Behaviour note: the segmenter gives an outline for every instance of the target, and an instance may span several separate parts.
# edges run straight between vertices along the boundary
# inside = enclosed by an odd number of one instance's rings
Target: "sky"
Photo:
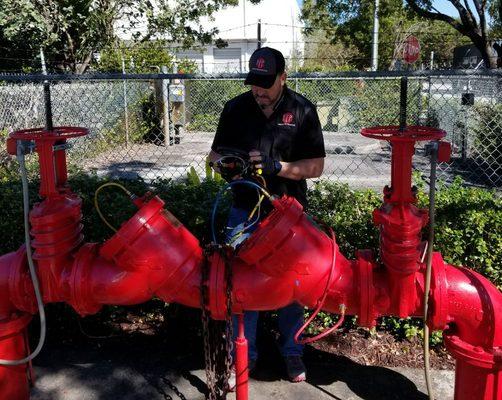
[[[434,2],[434,6],[436,7],[438,11],[454,17],[458,17],[458,13],[456,9],[449,1],[445,0],[435,0]],[[297,2],[300,8],[302,7],[303,1],[304,0],[297,0]]]

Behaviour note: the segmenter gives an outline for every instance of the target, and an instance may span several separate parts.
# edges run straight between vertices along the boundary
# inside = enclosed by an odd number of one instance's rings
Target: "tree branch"
[[[469,0],[464,0],[464,4],[467,11],[469,15],[469,18],[471,21],[475,21],[475,17],[471,9],[469,4]]]
[[[462,22],[465,27],[469,30],[478,30],[478,25],[472,13],[473,12],[468,12],[466,8],[461,4],[460,0],[450,0],[450,1],[455,7],[458,11]]]
[[[472,0],[474,4],[480,19],[479,26],[481,31],[481,35],[486,41],[487,26],[485,14],[485,9],[486,5],[484,1],[480,3],[480,1],[478,0]]]
[[[446,22],[462,33],[464,33],[462,24],[461,24],[456,20],[450,16],[439,12],[432,12],[420,7],[417,3],[417,0],[407,0],[408,5],[410,6],[412,10],[418,14],[418,15],[428,19]]]

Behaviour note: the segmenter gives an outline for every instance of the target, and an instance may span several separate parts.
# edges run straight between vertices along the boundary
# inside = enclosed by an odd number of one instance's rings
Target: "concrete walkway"
[[[205,375],[198,342],[160,342],[155,338],[144,337],[127,342],[110,340],[89,341],[78,344],[49,344],[35,361],[36,385],[32,391],[32,400],[172,400],[203,400],[205,391]],[[419,369],[375,367],[358,364],[345,357],[329,354],[307,346],[305,357],[308,373],[308,381],[294,385],[284,379],[284,369],[279,355],[276,350],[263,352],[250,382],[250,400],[301,400],[305,399],[370,400],[427,400],[423,372]],[[453,371],[433,371],[433,381],[436,399],[448,400],[453,399]],[[178,354],[180,349],[195,350],[189,355]],[[235,399],[233,394],[227,398]]]
[[[100,175],[133,179],[141,178],[147,181],[158,178],[185,178],[189,170],[193,167],[200,177],[205,177],[205,161],[215,133],[200,132],[186,133],[182,138],[180,144],[165,147],[150,143],[132,144],[128,147],[120,146],[108,152],[102,153],[92,159],[86,159],[78,163],[89,169],[94,169]],[[345,133],[325,132],[324,137],[327,156],[325,162],[323,178],[334,180],[350,184],[353,188],[374,188],[380,190],[390,181],[390,151],[380,141],[366,138],[357,133]]]

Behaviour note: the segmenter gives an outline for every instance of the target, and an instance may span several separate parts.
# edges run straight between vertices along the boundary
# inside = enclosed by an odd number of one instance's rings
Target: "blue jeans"
[[[304,323],[304,312],[303,307],[296,303],[291,304],[278,310],[278,325],[281,336],[279,344],[282,356],[303,356],[303,345],[295,343],[294,338],[296,333]],[[244,327],[245,335],[248,341],[248,355],[250,360],[256,360],[258,356],[256,345],[256,334],[259,311],[246,311],[244,314]],[[228,218],[226,240],[229,241],[234,235],[237,227],[248,219],[249,212],[242,209],[232,207]],[[233,326],[234,340],[237,336],[238,319],[234,314],[233,319]],[[254,225],[247,230],[245,235],[249,235],[258,225]]]

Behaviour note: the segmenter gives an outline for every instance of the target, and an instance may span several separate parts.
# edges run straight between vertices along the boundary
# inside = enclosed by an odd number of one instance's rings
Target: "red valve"
[[[335,241],[314,225],[294,198],[283,197],[272,201],[274,209],[233,256],[226,260],[232,267],[232,311],[277,309],[296,301],[306,307],[358,316],[362,326],[374,326],[376,318],[383,316],[422,316],[425,306],[422,299],[425,289],[422,230],[427,222],[427,212],[417,209],[415,191],[411,189],[411,161],[416,141],[437,141],[438,162],[446,161],[451,150],[450,144],[440,141],[446,133],[436,128],[388,126],[362,129],[363,136],[392,142],[392,185],[386,188],[383,206],[374,212],[375,221],[380,227],[380,262],[376,261],[371,251],[359,250],[356,260],[345,259]],[[14,132],[9,139],[9,152],[16,155],[18,144],[24,154],[35,149],[39,155],[42,201],[33,207],[30,214],[33,254],[44,302],[68,302],[82,315],[96,312],[105,304],[125,305],[141,303],[155,296],[167,302],[199,307],[201,302],[201,282],[207,286],[208,304],[212,318],[221,319],[225,315],[227,302],[225,263],[218,253],[205,260],[199,242],[177,219],[164,209],[161,199],[148,196],[136,200],[139,211],[104,244],[90,243],[82,245],[81,199],[71,191],[66,183],[65,140],[87,134],[87,128],[61,127],[53,130],[31,129]],[[433,253],[430,306],[427,323],[431,329],[445,329],[445,343],[456,359],[455,400],[502,400],[502,313],[502,296],[497,287],[475,272],[446,264],[439,253]],[[31,280],[27,271],[27,249],[23,246],[17,251],[0,256],[0,359],[22,359],[29,351],[25,342],[26,324],[36,310]],[[2,365],[0,369],[0,398],[27,400],[29,395],[25,364],[17,369]],[[247,351],[241,318],[239,335],[236,345],[237,399],[247,400]],[[208,276],[204,275],[202,265],[207,262],[210,267]]]
[[[69,139],[87,135],[89,132],[87,128],[69,126],[67,127],[56,127],[51,130],[47,130],[43,128],[35,128],[16,131],[11,133],[7,141],[7,149],[9,154],[13,155],[17,155],[18,141],[29,142],[35,142],[31,146],[35,149],[39,156],[40,170],[40,195],[44,197],[56,195],[65,190],[67,175],[66,156],[64,151],[65,147],[55,148],[54,145],[64,144],[68,138]],[[28,152],[24,148],[23,153]]]
[[[430,127],[418,126],[408,126],[401,130],[399,126],[380,126],[376,127],[363,128],[360,133],[365,137],[383,140],[387,140],[392,142],[397,141],[411,142],[420,141],[439,140],[446,136],[446,131],[439,129]]]
[[[77,127],[55,127],[53,130],[49,131],[42,128],[35,128],[20,130],[11,133],[7,141],[7,152],[12,155],[17,155],[17,140],[41,142],[54,142],[87,135],[89,132],[87,128]]]

